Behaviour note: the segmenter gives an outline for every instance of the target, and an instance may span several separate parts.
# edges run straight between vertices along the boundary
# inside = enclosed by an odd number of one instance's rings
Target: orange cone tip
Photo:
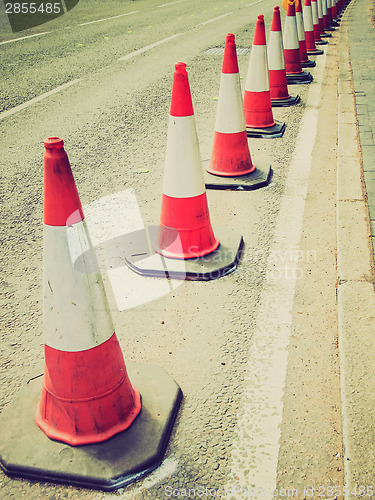
[[[274,8],[274,12],[271,27],[271,31],[277,31],[281,32],[282,28],[281,27],[281,22],[279,6],[275,6]]]
[[[254,34],[253,45],[266,45],[265,25],[264,22],[264,15],[258,15],[256,23],[255,33]]]
[[[57,137],[52,137],[45,140],[44,144],[45,148],[44,163],[44,223],[53,226],[63,226],[72,224],[84,219],[84,217],[81,204],[67,155],[64,149],[64,144],[63,140]]]
[[[182,62],[175,63],[175,69],[173,81],[172,96],[171,100],[170,113],[171,116],[190,116],[194,114],[190,90],[186,68],[186,64]]]
[[[231,74],[239,72],[238,62],[237,57],[235,39],[235,35],[231,33],[227,34],[222,67],[222,73],[227,74]]]

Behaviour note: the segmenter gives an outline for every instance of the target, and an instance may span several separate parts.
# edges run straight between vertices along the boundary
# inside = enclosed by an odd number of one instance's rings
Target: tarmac
[[[337,195],[337,289],[339,336],[340,375],[342,406],[345,485],[348,499],[362,494],[366,496],[374,496],[375,462],[374,416],[375,404],[375,309],[374,276],[375,196],[375,28],[372,19],[373,0],[352,0],[347,6],[342,17],[339,30],[338,116]]]

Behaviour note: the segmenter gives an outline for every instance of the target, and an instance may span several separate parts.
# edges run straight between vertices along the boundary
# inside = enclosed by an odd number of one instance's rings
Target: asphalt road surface
[[[324,55],[317,57],[311,85],[288,86],[290,93],[302,96],[299,106],[273,109],[275,119],[288,123],[282,139],[249,139],[254,165],[271,166],[274,172],[270,186],[254,191],[207,191],[212,225],[233,228],[244,237],[244,252],[236,272],[210,282],[167,282],[154,278],[140,278],[125,268],[103,271],[111,311],[126,362],[139,361],[160,365],[180,384],[184,396],[162,466],[135,484],[112,493],[11,478],[0,472],[0,497],[46,499],[159,498],[194,495],[209,498],[226,488],[227,498],[333,498],[343,489],[343,477],[336,314],[335,192],[337,109],[337,37],[335,33]],[[236,34],[237,48],[251,49],[257,14],[264,14],[268,37],[274,4],[269,1],[180,0],[165,3],[161,0],[109,1],[81,0],[75,8],[49,23],[18,33],[11,33],[1,4],[1,108],[1,277],[0,410],[10,405],[27,381],[43,372],[43,197],[43,139],[57,135],[64,140],[93,241],[98,244],[130,227],[137,228],[159,221],[168,119],[174,63],[181,60],[187,64],[203,167],[207,164],[211,151],[223,55],[206,52],[213,48],[223,48],[227,32]],[[244,84],[250,52],[243,49],[237,58]]]

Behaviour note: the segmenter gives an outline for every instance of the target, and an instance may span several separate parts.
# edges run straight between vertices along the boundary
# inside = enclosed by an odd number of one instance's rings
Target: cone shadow
[[[206,189],[227,190],[256,190],[268,186],[271,180],[273,171],[271,167],[263,168],[257,166],[254,172],[245,175],[233,176],[220,176],[211,174],[205,170],[204,175],[205,185]]]
[[[130,269],[143,276],[176,279],[203,281],[207,281],[219,278],[233,272],[237,267],[242,253],[243,245],[243,240],[241,235],[232,229],[220,227],[213,227],[215,235],[220,242],[219,247],[214,251],[202,257],[183,259],[169,258],[160,254],[155,251],[159,228],[158,226],[148,226],[143,230],[128,234],[129,245],[126,251],[126,261]],[[178,238],[178,233],[176,230],[176,238]]]

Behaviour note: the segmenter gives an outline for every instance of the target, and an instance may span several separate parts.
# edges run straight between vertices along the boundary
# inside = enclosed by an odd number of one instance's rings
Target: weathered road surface
[[[336,235],[335,224],[337,131],[337,67],[338,33],[334,33],[323,56],[318,56],[312,85],[289,86],[290,94],[300,93],[302,103],[292,108],[274,108],[274,117],[288,123],[283,139],[249,140],[254,164],[272,166],[274,173],[270,186],[253,192],[208,191],[212,224],[232,227],[242,234],[246,245],[238,270],[227,276],[210,282],[177,282],[170,287],[155,278],[137,278],[123,268],[127,280],[118,285],[105,275],[114,323],[126,360],[160,364],[180,384],[184,397],[162,467],[132,486],[110,494],[65,486],[11,479],[0,473],[0,498],[68,499],[137,498],[152,499],[183,495],[191,488],[190,496],[212,497],[226,486],[229,498],[332,498],[343,489],[343,476],[336,313]],[[43,372],[42,222],[43,140],[53,135],[63,138],[94,240],[101,237],[95,222],[101,219],[104,233],[120,233],[125,223],[122,217],[107,219],[103,212],[115,195],[125,200],[134,195],[137,223],[158,224],[167,128],[174,62],[184,61],[187,65],[203,165],[207,164],[211,151],[222,60],[222,55],[207,55],[208,48],[223,47],[227,32],[235,32],[237,48],[251,48],[257,13],[264,13],[268,37],[274,4],[269,0],[257,2],[183,0],[167,4],[154,0],[91,2],[81,0],[78,6],[59,19],[25,32],[11,34],[2,21],[1,94],[1,282],[0,407],[7,407],[27,380]],[[239,55],[240,73],[245,80],[250,52]]]

